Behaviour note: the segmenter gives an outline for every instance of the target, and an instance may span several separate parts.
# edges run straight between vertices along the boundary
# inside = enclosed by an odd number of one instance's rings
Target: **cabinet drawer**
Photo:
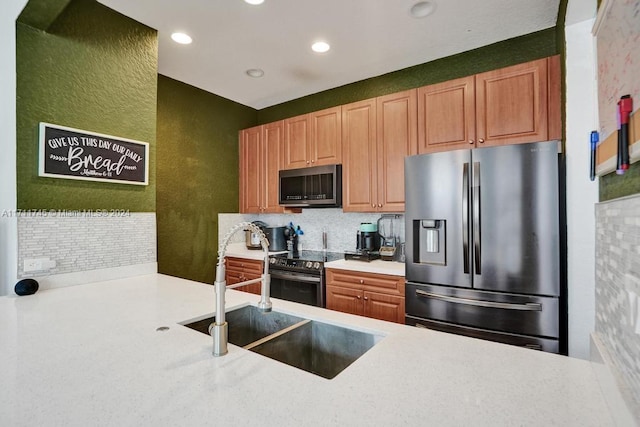
[[[261,275],[263,269],[261,260],[256,260],[230,257],[226,257],[227,270],[231,270],[242,271],[246,273],[250,273],[254,274]]]
[[[384,293],[398,295],[404,295],[404,277],[398,276],[348,271],[349,270],[327,269],[326,276],[328,285],[334,285],[348,287],[354,289]]]

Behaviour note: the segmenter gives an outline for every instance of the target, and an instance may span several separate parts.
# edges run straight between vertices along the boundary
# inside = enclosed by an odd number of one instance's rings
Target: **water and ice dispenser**
[[[446,265],[446,220],[436,219],[419,219],[413,221],[414,245],[414,262],[425,264],[442,265]]]

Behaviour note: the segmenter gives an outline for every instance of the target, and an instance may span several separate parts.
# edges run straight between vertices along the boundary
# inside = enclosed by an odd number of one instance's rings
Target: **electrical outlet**
[[[24,259],[23,270],[26,273],[47,270],[54,268],[56,264],[55,260],[51,260],[48,258],[40,258],[36,259]]]
[[[24,262],[24,267],[23,269],[25,273],[29,272],[38,271],[42,269],[42,264],[40,260],[38,259],[25,259]]]

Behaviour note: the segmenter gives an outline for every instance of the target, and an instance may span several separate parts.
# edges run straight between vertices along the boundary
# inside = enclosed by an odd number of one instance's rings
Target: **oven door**
[[[323,279],[322,275],[313,275],[290,271],[271,269],[270,274],[271,278],[270,289],[272,297],[281,299],[320,307],[324,307],[324,292]]]

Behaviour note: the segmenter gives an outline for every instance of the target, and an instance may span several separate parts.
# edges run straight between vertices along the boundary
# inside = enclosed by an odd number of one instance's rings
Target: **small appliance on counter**
[[[285,226],[268,226],[263,230],[269,243],[269,252],[279,252],[287,250],[285,231],[288,228]]]
[[[258,234],[253,232],[249,229],[245,229],[245,237],[246,245],[247,249],[256,250],[261,249],[261,244],[260,239]],[[267,226],[269,225],[264,222],[260,221],[253,221],[252,223],[259,227],[264,233]]]
[[[381,259],[387,261],[400,261],[403,257],[403,251],[400,250],[402,244],[400,236],[400,232],[402,224],[402,216],[395,214],[384,214],[377,220],[377,228],[380,239],[380,246],[379,251]]]
[[[356,247],[356,251],[345,251],[345,259],[350,260],[366,261],[367,262],[380,258],[379,247],[380,249],[380,236],[378,233],[378,229],[377,224],[369,223],[361,223],[357,234]]]

